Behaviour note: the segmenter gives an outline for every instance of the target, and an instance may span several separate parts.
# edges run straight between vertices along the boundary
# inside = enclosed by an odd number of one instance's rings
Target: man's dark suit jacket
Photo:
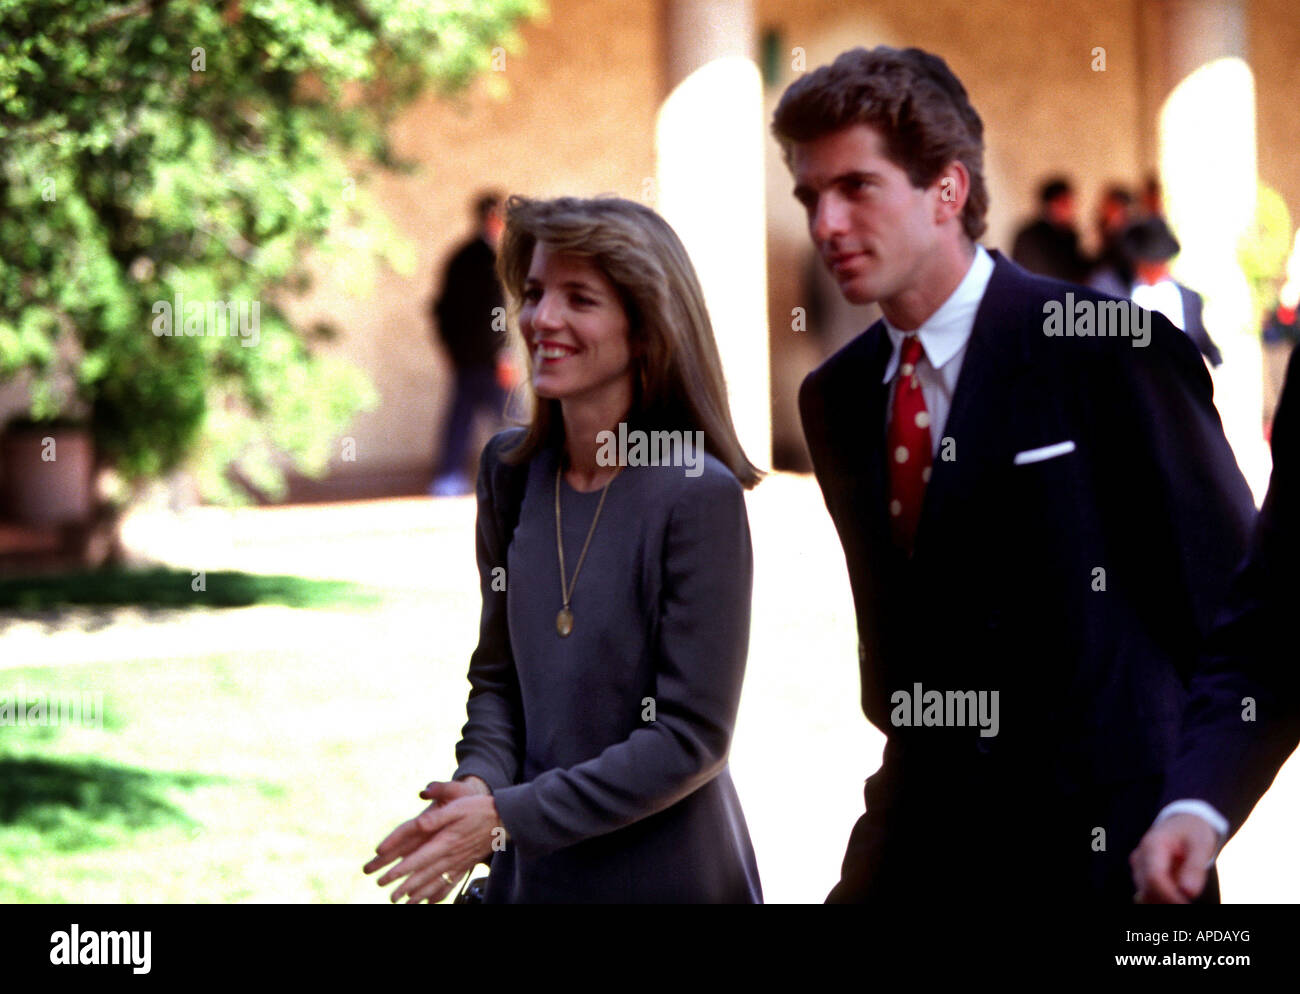
[[[1222,362],[1221,352],[1210,337],[1203,321],[1203,302],[1200,294],[1181,284],[1177,284],[1183,304],[1185,332],[1212,366],[1218,367]]]
[[[1127,856],[1157,812],[1200,647],[1243,549],[1256,511],[1213,406],[1211,381],[1189,338],[1158,314],[1150,315],[1150,343],[1142,349],[1127,337],[1047,337],[1043,307],[1048,300],[1113,298],[1028,273],[994,251],[995,267],[978,311],[923,506],[912,559],[903,558],[890,540],[885,443],[888,386],[881,381],[893,348],[880,321],[807,376],[798,400],[817,478],[845,552],[856,610],[864,713],[888,737],[882,767],[866,783],[867,812],[855,827],[832,901],[933,899],[982,900],[990,888],[1067,900],[1131,900],[1133,890]],[[978,727],[894,727],[894,692],[916,693],[927,691],[999,691],[998,735],[981,737]],[[1065,442],[1075,443],[1071,452],[1016,466],[1016,454]]]
[[[1300,351],[1293,351],[1272,434],[1273,472],[1246,560],[1235,576],[1224,609],[1208,643],[1205,662],[1195,678],[1178,756],[1170,771],[1164,794],[1196,795],[1209,801],[1228,818],[1234,833],[1272,781],[1276,771],[1300,742],[1300,664],[1295,646],[1295,617],[1300,605],[1300,525],[1295,518],[1300,505]]]

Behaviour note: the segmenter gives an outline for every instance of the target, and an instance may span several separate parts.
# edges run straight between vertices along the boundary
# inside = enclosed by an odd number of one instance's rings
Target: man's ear
[[[935,208],[935,223],[942,223],[953,217],[960,219],[970,192],[970,178],[968,170],[960,160],[953,160],[940,173],[931,186],[937,193]]]

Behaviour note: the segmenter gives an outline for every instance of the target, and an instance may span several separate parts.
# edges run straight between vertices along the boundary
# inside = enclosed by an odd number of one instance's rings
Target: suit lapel
[[[861,352],[843,371],[844,380],[829,392],[835,406],[828,419],[837,436],[833,442],[834,451],[843,454],[847,508],[871,555],[867,561],[874,561],[882,536],[888,541],[889,525],[887,514],[888,490],[885,459],[885,424],[888,387],[881,379],[893,350],[882,323],[878,322],[861,335]]]
[[[1021,336],[1026,332],[1022,296],[1015,291],[1016,270],[998,251],[990,251],[995,266],[978,309],[931,476],[924,499],[915,545],[914,562],[928,551],[944,547],[943,536],[953,526],[955,505],[966,494],[977,492],[976,482],[982,473],[1010,459],[1009,417],[1017,380],[1029,370],[1028,358]]]

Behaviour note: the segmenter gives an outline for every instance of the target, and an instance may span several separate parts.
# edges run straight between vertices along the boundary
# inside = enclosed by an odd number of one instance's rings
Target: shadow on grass
[[[193,773],[156,772],[90,759],[59,759],[0,756],[0,828],[26,828],[39,832],[43,847],[63,852],[116,844],[132,831],[171,824],[190,828],[197,824],[165,797],[169,788],[187,788],[225,781],[222,777]]]
[[[160,567],[142,570],[112,569],[44,575],[22,578],[0,578],[0,609],[39,612],[74,606],[100,607],[189,608],[241,607],[262,604],[277,604],[301,608],[375,605],[382,599],[376,591],[347,581],[309,579],[295,576],[255,574],[235,571],[213,571],[198,575],[190,571]],[[195,590],[201,578],[203,589]]]

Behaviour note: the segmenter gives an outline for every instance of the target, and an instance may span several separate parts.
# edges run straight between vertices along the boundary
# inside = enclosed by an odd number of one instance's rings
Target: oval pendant
[[[557,616],[556,623],[557,632],[562,637],[567,637],[571,632],[573,628],[573,613],[566,607],[560,610]]]

